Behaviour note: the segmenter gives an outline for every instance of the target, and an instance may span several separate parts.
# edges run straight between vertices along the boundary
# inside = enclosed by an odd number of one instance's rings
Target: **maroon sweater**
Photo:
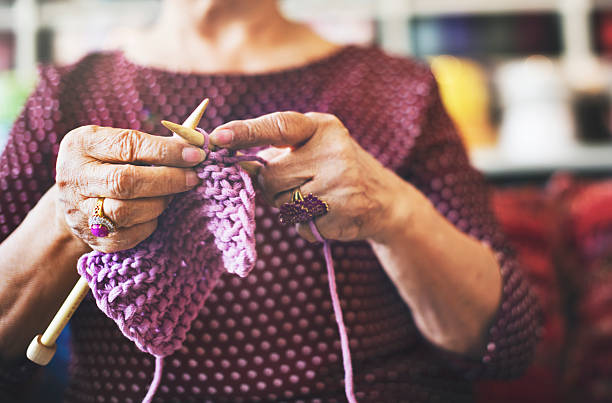
[[[54,181],[54,169],[60,140],[72,128],[89,124],[136,129],[150,133],[168,135],[159,120],[182,121],[205,96],[212,100],[200,127],[209,130],[225,122],[284,110],[329,112],[338,116],[361,146],[424,193],[444,216],[462,231],[491,245],[496,250],[503,274],[503,296],[499,311],[489,330],[487,351],[477,360],[470,360],[441,351],[428,343],[418,331],[409,310],[366,242],[332,243],[338,286],[353,355],[356,394],[359,402],[446,402],[471,400],[471,379],[484,376],[505,377],[519,374],[529,362],[535,343],[538,323],[536,303],[494,222],[482,176],[471,167],[461,142],[440,101],[434,77],[424,65],[411,60],[388,56],[378,49],[349,46],[326,58],[303,67],[262,74],[184,74],[135,65],[118,52],[92,54],[68,68],[43,67],[40,82],[15,125],[0,161],[0,241],[9,235]],[[339,337],[332,311],[321,247],[303,241],[293,228],[279,225],[277,212],[258,196],[256,237],[259,259],[253,272],[246,279],[224,275],[192,327],[183,348],[167,359],[156,401],[183,402],[344,401],[343,376]],[[99,311],[90,295],[72,318],[71,382],[65,399],[69,402],[140,402],[153,376],[154,360],[121,335],[114,322]],[[6,362],[0,386],[7,388],[20,379]]]

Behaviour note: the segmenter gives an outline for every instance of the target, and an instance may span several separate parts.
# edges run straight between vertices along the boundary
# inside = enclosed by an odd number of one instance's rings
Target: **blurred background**
[[[492,186],[492,206],[507,233],[540,298],[544,311],[544,330],[535,363],[524,377],[514,382],[480,382],[476,388],[479,402],[612,402],[612,0],[282,0],[282,5],[288,17],[309,23],[323,35],[340,43],[375,44],[393,53],[419,58],[430,64],[438,80],[443,99],[464,140],[474,166],[481,170]],[[35,82],[38,63],[73,63],[90,51],[110,48],[121,27],[151,24],[159,10],[158,0],[0,0],[0,150],[13,122]],[[68,352],[65,348],[41,380],[57,393],[61,393]]]

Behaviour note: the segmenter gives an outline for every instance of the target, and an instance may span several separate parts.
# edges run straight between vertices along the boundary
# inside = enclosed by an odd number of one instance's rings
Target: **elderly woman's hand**
[[[56,181],[58,189],[57,213],[59,219],[65,221],[71,231],[94,249],[108,253],[133,247],[153,233],[157,225],[157,218],[167,206],[173,194],[186,191],[194,187],[199,181],[192,167],[205,159],[204,151],[173,138],[160,137],[133,130],[111,128],[95,126],[82,126],[68,133],[61,143],[57,163]],[[105,197],[103,213],[116,224],[117,230],[104,238],[92,236],[88,224],[88,218],[94,213],[97,197]],[[148,163],[154,166],[143,166]]]
[[[259,171],[258,182],[267,200],[278,207],[291,199],[292,190],[298,187],[304,196],[311,193],[329,204],[329,213],[316,219],[317,228],[324,238],[348,241],[366,239],[382,240],[389,232],[389,228],[398,221],[398,213],[408,220],[410,211],[405,203],[400,210],[397,195],[416,193],[402,191],[409,185],[391,171],[384,167],[354,140],[340,120],[333,115],[318,113],[277,112],[254,119],[230,122],[215,129],[211,134],[211,143],[235,149],[272,145],[258,154],[269,162]],[[307,225],[298,223],[298,230],[302,236],[311,241],[316,240]]]

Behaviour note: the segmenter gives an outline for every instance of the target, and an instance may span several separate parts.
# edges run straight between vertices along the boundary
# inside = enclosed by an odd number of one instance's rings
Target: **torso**
[[[118,52],[90,56],[69,73],[60,109],[75,125],[92,124],[132,128],[155,134],[170,135],[159,123],[163,119],[181,122],[205,96],[212,100],[200,126],[208,130],[229,120],[249,118],[280,110],[334,112],[344,123],[359,143],[390,169],[400,170],[418,136],[429,83],[428,69],[407,60],[391,58],[377,50],[349,47],[304,67],[257,75],[207,74],[181,74],[135,65]],[[259,261],[246,279],[224,275],[190,329],[184,347],[166,359],[164,377],[156,396],[164,402],[344,401],[343,371],[339,337],[331,306],[324,261],[320,246],[306,243],[292,228],[280,225],[277,211],[257,196],[256,238]],[[350,339],[357,395],[359,402],[456,401],[470,398],[470,384],[435,360],[415,326],[409,311],[366,242],[332,244],[338,287]],[[69,402],[136,402],[142,399],[153,375],[154,358],[138,350],[96,306],[94,300],[88,297],[72,319],[73,349],[71,384],[65,400]]]

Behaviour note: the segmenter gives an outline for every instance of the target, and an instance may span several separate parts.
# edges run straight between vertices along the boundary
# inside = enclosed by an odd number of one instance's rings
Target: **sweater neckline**
[[[206,73],[178,71],[139,64],[129,59],[121,49],[113,51],[123,64],[129,67],[142,72],[146,72],[160,76],[177,77],[216,78],[252,79],[263,78],[269,78],[279,76],[284,76],[294,74],[300,74],[314,69],[332,64],[343,57],[359,46],[355,45],[344,45],[335,51],[320,58],[299,66],[278,69],[260,73],[242,73],[238,72],[216,73]]]

